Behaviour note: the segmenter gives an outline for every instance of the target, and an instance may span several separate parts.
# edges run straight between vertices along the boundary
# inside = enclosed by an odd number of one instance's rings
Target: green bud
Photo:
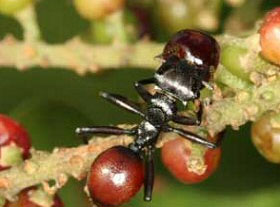
[[[234,75],[243,80],[247,81],[251,80],[249,78],[249,74],[244,67],[242,61],[248,52],[247,49],[231,45],[230,46],[226,46],[226,47],[222,49],[221,58],[221,62],[224,67]]]
[[[21,148],[15,145],[6,145],[8,146],[3,146],[1,149],[1,157],[0,162],[1,166],[12,166],[17,165],[23,162],[22,153]]]
[[[194,26],[194,22],[197,14],[197,10],[192,5],[191,1],[181,0],[172,0],[174,1],[166,0],[157,0],[155,12],[156,17],[158,18],[161,24],[169,33],[173,33],[178,31],[179,30],[187,28],[193,28]]]
[[[88,40],[91,42],[99,44],[109,44],[115,41],[118,42],[124,43],[133,42],[137,39],[137,25],[136,27],[137,22],[135,18],[131,12],[127,11],[121,11],[123,12],[118,12],[101,20],[93,20],[91,23],[88,33],[84,36],[86,40]]]
[[[0,196],[0,207],[4,207],[6,201],[5,198]]]

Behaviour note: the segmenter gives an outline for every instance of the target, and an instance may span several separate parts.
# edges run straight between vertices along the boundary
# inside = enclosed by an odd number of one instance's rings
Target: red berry
[[[142,185],[144,180],[144,167],[141,159],[138,154],[134,153],[131,149],[121,146],[117,146],[109,149],[100,154],[92,165],[88,176],[87,185],[90,195],[94,202],[102,206],[117,206],[122,204],[128,201],[138,192]]]
[[[19,196],[18,194],[18,199],[14,202],[7,202],[4,207],[42,207],[46,205],[46,202],[53,202],[53,203],[52,207],[64,207],[64,205],[60,199],[56,194],[54,197],[55,198],[49,198],[47,194],[41,190],[39,190],[35,187],[30,187],[20,192]],[[38,196],[38,198],[37,199],[34,197]],[[44,196],[42,196],[42,193],[44,193]],[[36,200],[36,201],[31,200],[33,199]],[[39,203],[43,203],[41,204],[37,204]],[[36,203],[37,200],[38,203]],[[37,192],[37,196],[36,194]]]
[[[162,148],[161,153],[162,160],[164,164],[173,175],[179,180],[184,183],[188,184],[201,182],[207,178],[215,171],[218,166],[220,160],[221,154],[221,148],[213,149],[205,149],[204,154],[200,154],[191,150],[193,150],[191,142],[182,138],[178,138],[170,141],[164,144]]]
[[[163,57],[165,60],[174,55],[181,59],[183,58],[187,60],[190,64],[195,65],[199,67],[209,69],[212,65],[215,69],[219,63],[220,49],[218,44],[215,39],[208,35],[204,33],[198,31],[192,30],[183,30],[176,33],[167,43],[164,49],[163,53]]]
[[[261,53],[266,59],[276,64],[280,64],[280,34],[279,36],[280,30],[280,7],[277,7],[268,13],[265,18],[260,30],[260,35]]]
[[[141,38],[147,36],[151,36],[151,17],[149,12],[148,9],[147,9],[136,4],[134,5],[135,4],[131,5],[130,4],[129,9],[134,13],[132,14],[136,17],[138,24],[138,28],[139,38]]]
[[[4,115],[0,115],[0,170],[2,170],[10,167],[11,165],[16,164],[23,159],[27,159],[30,155],[30,149],[31,145],[29,136],[27,132],[20,124],[8,117]]]

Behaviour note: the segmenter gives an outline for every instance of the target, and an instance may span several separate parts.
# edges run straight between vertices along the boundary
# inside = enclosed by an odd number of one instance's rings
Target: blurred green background
[[[116,124],[123,123],[136,123],[140,121],[138,118],[115,107],[98,97],[98,92],[102,90],[126,95],[137,101],[137,95],[133,87],[133,82],[152,75],[152,71],[134,68],[123,68],[122,70],[105,72],[101,74],[89,74],[82,77],[61,68],[52,68],[48,69],[32,68],[24,72],[20,72],[12,68],[0,68],[0,89],[1,93],[0,104],[0,112],[11,116],[22,123],[32,136],[32,142],[36,149],[51,150],[56,146],[77,146],[83,142],[74,134],[75,128],[79,126]],[[156,158],[156,181],[153,201],[149,204],[142,201],[142,193],[138,194],[126,207],[168,207],[172,206],[181,207],[206,207],[210,206],[221,207],[249,207],[278,207],[280,203],[280,169],[278,165],[269,163],[260,156],[250,141],[250,123],[236,131],[227,129],[226,138],[223,144],[223,152],[222,161],[217,173],[201,184],[191,185],[184,185],[175,180],[162,165],[159,156],[159,149]],[[62,43],[68,39],[86,30],[89,23],[79,17],[70,1],[56,0],[47,0],[38,2],[36,7],[38,14],[38,20],[44,40],[51,44]],[[82,190],[84,183],[72,180],[59,193],[66,207],[86,207],[91,206]],[[0,37],[3,38],[7,34],[13,33],[17,38],[22,39],[22,27],[12,18],[0,15]],[[276,1],[269,1],[258,10],[260,15],[266,10],[277,5]],[[224,5],[220,16],[225,17],[235,10]]]

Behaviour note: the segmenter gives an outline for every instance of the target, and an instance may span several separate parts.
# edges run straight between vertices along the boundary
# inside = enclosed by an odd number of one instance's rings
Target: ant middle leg
[[[167,126],[163,129],[167,132],[173,132],[191,141],[205,146],[213,149],[217,147],[217,145],[211,142],[210,142],[202,137],[193,133],[182,129],[176,128],[169,126]]]

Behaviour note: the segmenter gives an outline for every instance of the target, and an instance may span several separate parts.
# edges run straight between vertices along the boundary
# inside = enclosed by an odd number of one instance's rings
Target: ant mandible
[[[120,95],[105,92],[101,92],[100,96],[112,103],[144,118],[139,125],[131,129],[123,129],[118,127],[108,126],[82,127],[75,130],[78,135],[87,135],[100,133],[105,134],[120,135],[124,134],[134,136],[134,141],[128,147],[129,151],[139,154],[141,158],[145,160],[144,200],[149,202],[152,198],[152,192],[154,180],[154,169],[153,152],[159,136],[163,132],[173,132],[193,142],[201,144],[209,148],[215,148],[216,144],[210,142],[200,136],[189,131],[171,126],[169,122],[185,125],[200,125],[202,113],[202,105],[201,103],[196,118],[179,115],[176,101],[180,100],[185,106],[188,102],[198,100],[200,96],[200,90],[206,87],[211,87],[210,81],[212,77],[213,70],[217,67],[219,59],[219,46],[214,38],[198,31],[190,30],[182,30],[174,35],[166,45],[161,56],[163,62],[152,78],[137,81],[134,85],[137,92],[147,104],[146,111],[142,111],[138,104]],[[106,203],[110,205],[116,204],[105,201],[92,193],[93,199],[99,203]],[[144,86],[154,84],[156,91],[153,95]]]

